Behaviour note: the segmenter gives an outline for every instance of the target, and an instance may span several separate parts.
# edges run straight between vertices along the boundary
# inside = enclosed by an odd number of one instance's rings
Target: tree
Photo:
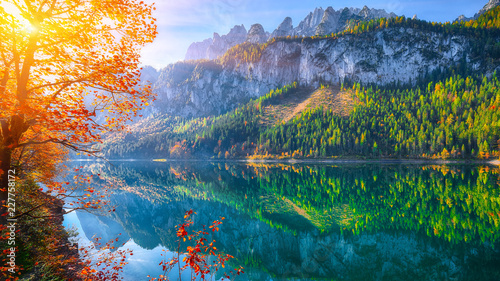
[[[441,158],[446,159],[450,157],[450,154],[446,148],[443,148],[442,152],[441,153]]]
[[[91,145],[100,141],[102,132],[122,128],[126,121],[137,114],[137,110],[146,105],[152,94],[149,86],[139,87],[139,51],[146,44],[152,42],[157,34],[155,20],[151,14],[154,8],[136,0],[108,0],[104,1],[86,0],[6,0],[0,9],[0,77],[0,146],[1,200],[7,201],[8,170],[12,167],[13,155],[20,150],[32,150],[43,144],[55,144],[72,150],[93,154]],[[100,112],[107,113],[107,118],[98,118]],[[3,203],[1,213],[6,213]],[[2,224],[7,219],[2,216]]]
[[[188,230],[194,224],[192,217],[197,214],[192,210],[188,210],[184,216],[184,223],[180,224],[176,226],[177,230],[176,232],[178,239],[177,255],[168,261],[164,260],[159,263],[162,268],[163,273],[158,277],[152,277],[148,275],[150,281],[164,281],[169,280],[168,274],[177,266],[179,271],[178,280],[182,280],[182,272],[187,269],[191,269],[191,280],[212,280],[219,269],[225,267],[225,262],[235,257],[221,252],[215,247],[215,240],[210,241],[206,239],[210,233],[206,230],[204,225],[202,230]],[[220,220],[214,220],[209,227],[213,232],[219,231],[219,226],[225,218],[221,216]],[[183,242],[193,242],[195,246],[188,246],[185,252],[181,253],[181,238]],[[234,276],[239,275],[244,272],[241,266],[229,272]],[[182,261],[185,264],[181,266],[181,254],[186,255]],[[231,279],[227,273],[223,273],[224,278]]]

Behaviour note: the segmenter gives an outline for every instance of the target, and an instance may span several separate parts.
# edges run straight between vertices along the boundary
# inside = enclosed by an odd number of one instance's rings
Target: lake
[[[500,280],[500,209],[499,168],[492,166],[450,164],[446,165],[360,163],[335,163],[309,164],[189,161],[158,162],[143,161],[108,162],[74,162],[85,173],[94,174],[94,183],[114,182],[114,194],[109,198],[116,211],[105,216],[79,212],[66,215],[65,224],[77,226],[82,245],[94,236],[102,237],[105,241],[119,237],[119,242],[135,252],[124,269],[124,280],[148,280],[147,275],[158,276],[161,272],[160,261],[165,258],[170,259],[178,245],[175,226],[183,222],[184,213],[192,208],[197,213],[193,218],[195,228],[207,225],[220,217],[226,217],[218,232],[208,238],[216,240],[217,249],[236,257],[228,262],[231,267],[243,266],[246,273],[235,280]],[[190,280],[187,272],[182,280]],[[170,280],[176,280],[179,276],[174,274]],[[219,280],[222,275],[218,273],[215,279]]]

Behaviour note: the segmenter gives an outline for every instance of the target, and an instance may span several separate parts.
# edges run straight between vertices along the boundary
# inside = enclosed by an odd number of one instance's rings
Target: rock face
[[[345,8],[342,10],[335,11],[331,6],[327,8],[324,13],[321,21],[315,29],[315,35],[325,35],[339,32],[343,31],[346,27],[346,22],[353,20],[369,20],[381,18],[391,18],[397,16],[393,13],[388,13],[384,10],[378,9],[370,9],[366,6],[361,10],[353,8]],[[302,36],[312,36],[309,34],[305,34]]]
[[[500,4],[500,0],[489,0],[489,1],[475,16],[476,19],[478,17],[487,11],[494,8]]]
[[[345,27],[345,20],[344,23],[339,23],[340,15],[339,13],[336,13],[334,9],[330,7],[328,7],[325,11],[321,21],[319,25],[316,27],[315,31],[315,35],[323,35],[329,33],[329,31],[334,32],[336,32]]]
[[[316,30],[316,28],[321,22],[325,12],[322,8],[316,8],[313,12],[309,13],[309,15],[302,21],[299,24],[296,28],[295,27],[290,35],[295,36],[311,36],[315,34]]]
[[[489,2],[477,13],[472,17],[465,17],[464,15],[460,15],[455,21],[455,22],[460,21],[468,21],[477,19],[478,17],[487,11],[494,8],[500,4],[500,0],[489,0]]]
[[[252,25],[247,35],[246,40],[247,42],[261,44],[266,42],[269,35],[265,31],[261,24],[256,24]]]
[[[242,43],[246,40],[247,36],[247,31],[243,25],[235,25],[230,31],[227,35],[220,36],[218,33],[214,33],[213,38],[211,39],[207,39],[201,42],[192,43],[189,47],[184,60],[211,59],[209,60],[216,59],[224,54],[227,50],[236,45]]]
[[[271,90],[296,81],[302,85],[316,86],[320,83],[341,83],[346,80],[383,85],[388,83],[417,81],[419,75],[424,75],[438,68],[443,68],[455,65],[465,58],[469,65],[476,70],[480,69],[486,73],[493,70],[476,58],[470,57],[471,39],[466,37],[405,28],[389,28],[356,36],[346,35],[336,39],[330,39],[278,41],[269,45],[261,54],[257,61],[235,61],[223,65],[215,62],[179,63],[163,69],[155,86],[159,98],[155,104],[161,112],[185,116],[203,116],[223,113],[253,98],[259,97]]]
[[[291,19],[287,18],[285,20],[272,34],[269,38],[291,36],[307,37],[317,35],[326,35],[343,31],[346,27],[346,22],[350,20],[368,20],[382,18],[389,18],[397,16],[393,13],[388,13],[384,10],[378,9],[370,9],[366,6],[362,9],[350,8],[346,8],[336,11],[331,7],[329,7],[325,10],[318,8],[313,12],[312,12],[295,28],[288,27],[289,23],[291,26]],[[282,25],[286,23],[288,28],[283,28]]]
[[[272,32],[269,38],[269,39],[277,37],[285,37],[292,34],[293,29],[292,20],[290,17],[286,17],[282,23],[280,24],[276,30]]]
[[[288,17],[270,34],[259,24],[252,25],[248,33],[243,25],[237,25],[226,35],[221,36],[217,33],[214,33],[213,37],[200,42],[192,43],[189,47],[185,56],[185,60],[211,59],[216,59],[224,54],[227,50],[236,45],[244,42],[257,43],[264,43],[268,40],[276,37],[297,36],[302,36],[307,37],[317,35],[322,35],[339,32],[346,28],[346,22],[350,20],[370,20],[384,17],[388,18],[397,16],[393,13],[388,13],[384,10],[370,9],[366,5],[363,9],[347,8],[336,11],[330,6],[325,11],[321,8],[317,8],[306,17],[296,28],[293,28],[292,19]]]

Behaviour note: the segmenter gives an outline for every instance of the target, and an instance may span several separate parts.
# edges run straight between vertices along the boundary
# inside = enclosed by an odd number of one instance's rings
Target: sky
[[[142,51],[142,63],[159,69],[183,59],[190,44],[212,37],[215,31],[220,35],[227,34],[232,27],[243,24],[247,30],[255,23],[260,23],[266,31],[271,32],[288,16],[292,18],[294,28],[298,25],[305,17],[317,7],[325,9],[330,6],[337,10],[347,7],[361,8],[366,5],[370,8],[384,9],[388,12],[393,12],[399,16],[411,17],[416,14],[419,19],[440,22],[452,21],[462,14],[470,18],[486,4],[489,0],[391,0],[387,1],[373,0],[272,0],[146,0],[147,4],[154,2],[157,9],[154,14],[157,20],[159,34],[153,43],[145,47]]]

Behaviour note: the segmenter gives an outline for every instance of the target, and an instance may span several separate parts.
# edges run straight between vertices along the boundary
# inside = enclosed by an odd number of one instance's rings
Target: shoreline
[[[148,158],[142,159],[134,159],[126,158],[124,159],[108,159],[105,161],[97,159],[98,160],[86,159],[72,159],[69,161],[80,162],[139,162],[143,161],[152,162],[227,162],[250,163],[275,163],[298,164],[403,164],[426,165],[432,165],[436,164],[441,165],[455,164],[476,165],[487,165],[500,166],[500,160],[497,159],[493,160],[465,159],[461,160],[453,159],[448,160],[438,159],[397,159],[385,158],[363,159],[347,158],[327,159],[323,158],[309,159],[295,159],[291,158],[281,159],[250,159],[246,158],[238,159],[208,159],[202,158],[180,159],[167,159],[163,158],[155,159]]]

